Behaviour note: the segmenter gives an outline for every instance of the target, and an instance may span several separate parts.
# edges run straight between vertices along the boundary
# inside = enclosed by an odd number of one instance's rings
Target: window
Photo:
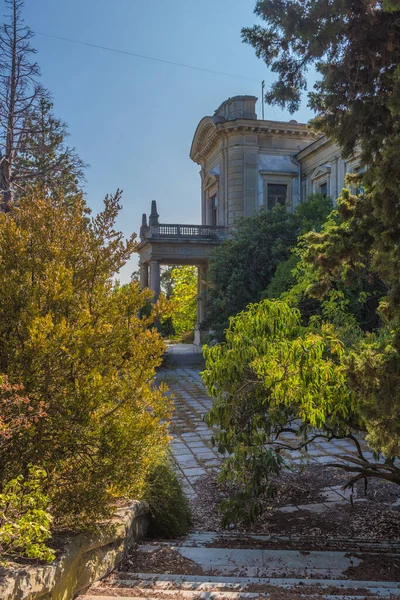
[[[277,184],[267,184],[267,209],[271,209],[275,206],[279,204],[281,205],[285,205],[287,200],[287,185]]]
[[[327,197],[328,193],[328,184],[329,183],[325,182],[319,186],[320,188],[320,194],[325,198]]]
[[[294,199],[296,205],[298,201],[296,191],[295,196],[293,199],[293,191],[298,186],[294,186],[294,182],[298,177],[298,172],[294,171],[290,172],[266,171],[262,170],[258,172],[262,178],[263,203],[266,209],[271,209],[278,204],[283,205],[289,210],[293,210],[293,201]]]

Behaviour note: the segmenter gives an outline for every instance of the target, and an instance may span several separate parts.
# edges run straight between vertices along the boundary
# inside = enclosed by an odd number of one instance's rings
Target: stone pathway
[[[171,427],[171,434],[173,438],[171,446],[179,468],[189,496],[195,496],[193,484],[208,471],[217,469],[219,462],[219,457],[217,452],[213,449],[211,441],[212,433],[203,420],[204,415],[211,409],[212,400],[208,397],[198,370],[193,368],[177,368],[172,370],[165,371],[162,375],[162,379],[166,381],[171,392],[174,396],[175,411]]]
[[[196,493],[193,486],[197,480],[207,473],[218,468],[220,457],[212,445],[211,440],[213,433],[206,425],[203,420],[204,415],[211,409],[212,401],[208,396],[200,374],[201,367],[192,365],[178,366],[184,357],[194,356],[193,345],[181,345],[177,348],[171,347],[169,351],[170,356],[176,363],[163,371],[161,377],[168,385],[171,392],[174,396],[175,410],[171,427],[172,447],[187,492],[190,497],[194,497]],[[356,455],[354,445],[348,440],[336,440],[329,442],[321,440],[309,444],[307,450],[290,452],[285,454],[293,464],[316,464],[321,465],[338,461],[335,455]],[[296,445],[296,437],[291,434],[284,434],[281,438],[285,443]],[[368,448],[365,442],[361,441],[365,457],[373,460],[373,454]],[[333,493],[344,497],[344,493],[338,487]]]
[[[194,531],[175,541],[149,540],[132,549],[118,569],[104,580],[94,585],[79,600],[114,600],[128,598],[140,600],[243,600],[247,598],[255,600],[356,600],[400,597],[400,544],[398,539],[385,541],[345,537],[340,528],[341,539],[333,537],[318,547],[318,539],[313,541],[308,518],[305,533],[298,536],[291,529],[287,536],[281,530],[263,535],[240,531]],[[218,470],[219,458],[211,443],[212,433],[202,420],[212,406],[201,379],[201,357],[191,346],[170,348],[159,377],[167,383],[174,396],[175,412],[171,426],[172,448],[187,493],[194,499],[193,506],[202,500],[205,492],[202,488],[198,498],[195,484],[201,478]],[[324,501],[306,506],[284,506],[277,510],[288,514],[280,515],[285,523],[290,522],[292,518],[300,522],[304,521],[304,509],[316,513],[309,518],[328,520],[325,514],[320,518],[321,507],[326,504],[330,511],[344,512],[344,506],[337,503],[349,502],[339,488],[330,487],[322,489]],[[319,465],[332,461],[332,455],[338,452],[353,452],[353,446],[345,442],[311,444],[307,452],[297,454],[295,462],[306,461]],[[205,513],[213,510],[208,497],[205,507]]]

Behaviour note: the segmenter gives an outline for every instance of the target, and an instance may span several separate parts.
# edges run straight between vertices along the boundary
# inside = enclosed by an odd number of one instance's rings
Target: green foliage
[[[398,157],[400,152],[400,4],[391,0],[384,2],[341,0],[326,2],[322,0],[260,0],[256,5],[256,13],[266,24],[242,30],[244,39],[279,77],[267,94],[267,101],[296,110],[307,87],[306,73],[313,65],[320,77],[309,96],[309,105],[316,113],[311,126],[339,144],[344,158],[360,150],[362,163],[367,167],[365,174],[351,176],[351,184],[361,192],[353,194],[347,189],[343,190],[337,206],[321,229],[308,232],[300,238],[296,251],[299,261],[294,270],[281,266],[273,295],[283,288],[285,275],[296,283],[282,295],[288,304],[301,310],[303,325],[285,332],[283,340],[270,338],[277,325],[263,319],[263,304],[249,311],[253,316],[242,331],[235,333],[236,321],[231,322],[232,333],[245,348],[248,340],[257,339],[257,323],[263,323],[267,330],[265,346],[249,351],[247,366],[239,378],[231,372],[233,382],[246,392],[256,386],[260,393],[259,401],[250,396],[245,422],[259,418],[258,428],[270,434],[271,410],[270,394],[275,397],[275,386],[263,402],[265,374],[279,372],[285,382],[291,376],[293,364],[283,362],[297,346],[302,348],[294,365],[302,366],[309,336],[318,336],[317,349],[328,343],[321,355],[310,353],[310,360],[316,362],[316,370],[308,374],[302,385],[294,379],[287,393],[293,404],[290,411],[277,411],[282,427],[291,423],[293,415],[300,416],[305,427],[319,426],[340,436],[351,436],[354,428],[365,427],[370,445],[387,458],[384,466],[368,462],[355,442],[358,458],[352,461],[350,484],[362,478],[378,477],[400,484],[400,471],[393,460],[399,453],[399,428],[400,276],[400,169]],[[329,358],[332,370],[326,373],[328,382],[338,377],[337,389],[332,391],[331,404],[324,405],[324,396],[312,397],[321,382],[314,379]],[[241,438],[237,427],[238,439],[232,438],[231,453],[239,453]],[[227,352],[221,359],[220,377],[231,358]],[[225,383],[222,379],[218,391],[217,405],[223,401]],[[297,387],[308,401],[308,405],[295,396]],[[251,465],[251,477],[257,477],[256,463]],[[227,427],[228,431],[235,430],[226,416]],[[342,349],[331,357],[333,347]],[[325,336],[330,331],[334,345]],[[318,418],[313,422],[313,411],[318,411]],[[277,352],[281,352],[276,363],[272,362]],[[283,384],[276,381],[278,391]]]
[[[225,343],[205,349],[206,368],[202,375],[209,393],[215,400],[211,411],[206,418],[208,425],[221,428],[214,439],[219,452],[227,455],[220,477],[237,485],[239,492],[224,507],[226,525],[231,520],[253,519],[260,511],[260,498],[273,492],[269,475],[278,473],[285,462],[280,452],[284,444],[278,437],[284,430],[296,433],[305,443],[315,429],[324,429],[344,436],[349,432],[350,422],[357,424],[360,420],[357,406],[347,384],[346,371],[341,359],[345,350],[333,327],[327,324],[315,322],[308,329],[302,326],[300,312],[281,301],[264,300],[231,319]]]
[[[394,470],[391,465],[393,457],[400,457],[400,357],[393,333],[385,327],[379,334],[370,334],[357,345],[349,355],[346,362],[350,384],[356,393],[365,419],[368,426],[367,440],[373,449],[389,458],[388,463],[388,479],[390,479],[390,472]]]
[[[44,97],[39,100],[35,109],[27,112],[24,124],[24,131],[20,138],[14,166],[15,172],[14,179],[18,189],[18,196],[31,190],[36,184],[51,193],[62,193],[65,199],[79,190],[84,179],[83,171],[85,166],[83,162],[72,148],[67,147],[65,142],[68,134],[66,124],[54,116],[52,103],[48,98]]]
[[[320,231],[332,210],[332,202],[330,198],[325,197],[320,194],[310,194],[306,201],[297,206],[295,212],[295,217],[300,235],[304,234],[310,231]],[[279,264],[272,279],[263,296],[270,298],[278,298],[293,287],[297,280],[296,275],[300,252],[297,245],[292,251],[291,255],[286,260]]]
[[[280,263],[277,267],[273,277],[264,294],[263,293],[263,298],[280,298],[282,294],[292,287],[296,283],[295,274],[295,270],[299,261],[299,257],[293,252],[286,260]]]
[[[239,221],[231,237],[219,246],[214,253],[209,264],[209,285],[207,319],[207,324],[215,331],[218,338],[222,338],[230,317],[244,309],[251,302],[256,302],[261,299],[263,293],[274,275],[277,265],[288,258],[291,248],[296,244],[298,229],[298,225],[293,215],[287,211],[285,207],[279,206],[269,211],[263,209],[251,216]]]
[[[299,234],[302,235],[310,231],[320,231],[333,209],[332,199],[321,194],[310,194],[305,202],[303,202],[296,207],[295,214],[298,224],[299,230]]]
[[[151,299],[149,290],[141,292],[137,282],[114,289],[113,279],[135,248],[134,237],[126,241],[114,227],[120,208],[120,194],[106,198],[103,212],[90,219],[81,195],[69,196],[67,204],[61,196],[50,197],[38,190],[6,214],[0,214],[0,372],[6,372],[11,382],[21,382],[35,412],[44,404],[47,416],[12,438],[5,448],[0,445],[0,482],[6,482],[26,472],[28,464],[34,464],[48,472],[48,490],[56,523],[70,526],[85,525],[109,515],[116,497],[139,497],[152,463],[168,443],[167,427],[172,405],[161,389],[154,385],[155,370],[162,360],[165,345],[153,325],[163,314],[163,301],[153,307],[150,315],[139,318],[140,310]]]
[[[23,556],[32,559],[36,559],[48,562],[52,562],[55,558],[54,552],[46,546],[46,540],[51,537],[51,531],[52,517],[49,511],[50,498],[43,491],[46,484],[46,472],[36,467],[29,467],[29,474],[26,479],[21,475],[4,485],[3,490],[0,494],[0,560],[10,558]]]
[[[243,31],[244,39],[255,47],[257,53],[280,77],[267,96],[268,101],[296,108],[306,84],[306,72],[313,63],[321,77],[309,96],[309,105],[317,114],[311,126],[338,143],[344,156],[349,156],[360,147],[362,161],[369,169],[361,176],[364,193],[354,196],[347,190],[343,190],[339,204],[340,220],[324,231],[320,238],[310,235],[309,241],[310,251],[305,258],[315,269],[315,279],[320,281],[321,295],[340,277],[346,281],[359,277],[362,270],[382,288],[386,285],[388,294],[387,301],[380,306],[389,318],[397,319],[399,315],[400,282],[398,274],[400,255],[398,240],[400,236],[400,170],[398,158],[400,150],[400,35],[399,6],[397,2],[373,3],[365,0],[355,3],[350,0],[335,0],[327,4],[324,0],[311,0],[305,3],[294,0],[265,0],[256,4],[256,13],[266,22],[266,29],[258,26]]]
[[[172,457],[168,454],[164,452],[152,466],[150,473],[147,479],[143,494],[143,499],[149,503],[152,516],[149,529],[149,534],[151,537],[164,538],[172,538],[184,535],[188,530],[191,524],[191,514],[188,500],[183,491],[182,486],[175,471]]]
[[[175,337],[180,338],[189,332],[193,331],[197,320],[197,301],[198,293],[197,268],[190,266],[175,267],[171,272],[172,292],[170,297],[171,301],[171,316]]]
[[[218,247],[210,260],[207,323],[215,332],[218,338],[222,339],[230,317],[245,309],[249,303],[256,302],[265,297],[277,297],[288,290],[295,281],[292,271],[296,266],[298,259],[292,253],[299,235],[313,229],[318,231],[326,219],[332,208],[331,200],[319,194],[309,195],[308,201],[300,204],[292,214],[284,206],[278,206],[269,211],[263,209],[251,216],[240,220],[230,238]]]
[[[231,320],[225,343],[205,349],[206,368],[202,375],[210,395],[215,399],[211,410],[206,419],[208,425],[219,427],[214,442],[225,458],[220,478],[233,484],[233,495],[222,505],[225,525],[238,520],[253,520],[261,511],[261,500],[274,492],[270,481],[271,475],[278,474],[287,461],[281,453],[302,448],[314,438],[348,438],[354,441],[358,456],[348,470],[353,473],[349,485],[358,479],[370,476],[380,477],[400,484],[400,468],[393,466],[393,458],[397,455],[400,441],[398,419],[388,429],[386,423],[388,414],[381,410],[374,395],[379,386],[373,381],[379,369],[384,369],[394,356],[387,347],[387,359],[384,364],[375,353],[370,339],[366,342],[369,346],[371,376],[360,389],[360,375],[366,369],[365,358],[359,351],[364,343],[363,335],[354,318],[347,311],[347,301],[341,294],[330,296],[322,306],[325,319],[313,318],[307,327],[302,325],[300,312],[282,301],[264,301],[251,306]],[[382,467],[365,459],[353,436],[360,428],[365,428],[376,450],[385,453],[388,460]],[[287,444],[281,436],[286,431],[298,437],[298,444]],[[398,391],[398,387],[386,400],[387,407]],[[386,431],[389,435],[377,439],[381,430]],[[372,384],[372,394],[366,387]]]
[[[347,157],[360,142],[362,148],[364,162],[370,162],[376,152],[380,151],[387,137],[393,133],[394,120],[388,109],[392,99],[397,67],[400,63],[400,26],[398,16],[400,7],[390,0],[384,4],[363,0],[356,2],[352,0],[310,0],[303,2],[296,0],[258,0],[255,12],[265,23],[265,27],[258,25],[243,30],[243,40],[255,48],[256,54],[279,76],[266,95],[267,101],[286,107],[292,112],[298,109],[303,91],[307,90],[307,72],[314,66],[319,76],[313,92],[308,93],[309,105],[317,115],[312,125],[338,142]]]
[[[348,312],[354,316],[362,329],[370,332],[380,326],[380,318],[377,312],[379,301],[388,290],[383,283],[371,270],[371,261],[369,256],[363,256],[361,260],[353,261],[351,265],[343,259],[342,251],[344,246],[340,238],[340,231],[346,232],[343,226],[343,220],[338,211],[334,210],[330,214],[319,231],[311,231],[301,236],[294,252],[299,259],[291,274],[295,282],[282,296],[286,301],[300,309],[305,320],[316,314],[322,315],[321,302],[325,300],[328,294],[337,292],[346,298]],[[353,248],[355,258],[357,251],[355,242]],[[347,190],[342,191],[346,194]]]

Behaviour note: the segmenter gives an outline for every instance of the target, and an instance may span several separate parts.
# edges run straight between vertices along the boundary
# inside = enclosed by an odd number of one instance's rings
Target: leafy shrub
[[[245,309],[249,303],[259,301],[274,275],[277,265],[288,258],[291,249],[297,242],[298,226],[293,214],[289,213],[284,206],[278,206],[271,210],[262,209],[251,216],[239,220],[230,238],[224,241],[212,254],[209,265],[209,280],[207,316],[206,323],[215,333],[218,339],[223,339],[230,317]]]
[[[252,520],[258,515],[262,505],[260,499],[274,493],[270,475],[277,475],[287,462],[281,452],[304,449],[312,440],[345,438],[354,444],[355,457],[347,454],[345,463],[332,458],[331,466],[335,465],[349,472],[348,486],[363,478],[374,477],[400,484],[400,469],[394,462],[399,453],[398,396],[400,381],[393,378],[393,371],[399,368],[399,360],[388,338],[379,340],[370,335],[363,341],[363,334],[353,315],[346,313],[347,301],[335,294],[322,304],[324,314],[330,322],[315,318],[306,326],[302,325],[300,311],[281,301],[264,300],[231,319],[225,343],[205,349],[206,368],[202,375],[210,394],[214,399],[212,408],[206,419],[207,425],[219,427],[214,442],[225,457],[220,479],[233,483],[233,495],[222,507],[225,514],[225,524],[239,520]],[[365,455],[354,434],[361,429],[366,431],[374,449],[383,453],[387,460],[379,464]],[[298,441],[289,444],[280,436],[285,432],[294,434]],[[386,361],[381,359],[384,345]],[[390,375],[383,377],[385,369]],[[387,385],[381,390],[383,380]]]
[[[191,522],[191,516],[189,502],[185,495],[178,477],[174,468],[174,462],[172,458],[168,453],[164,453],[153,465],[144,490],[144,498],[149,504],[152,516],[149,532],[150,536],[168,538],[178,537],[184,535],[189,529]]]
[[[28,429],[20,428],[18,435],[11,438],[5,449],[0,443],[0,485],[27,471],[29,463],[36,465],[48,472],[48,490],[56,524],[69,526],[84,525],[108,516],[115,499],[122,497],[139,497],[152,463],[168,444],[167,428],[172,404],[161,388],[154,385],[155,370],[162,360],[164,344],[154,325],[163,312],[162,302],[152,307],[150,314],[139,317],[140,309],[148,304],[151,292],[141,292],[137,281],[122,287],[114,286],[115,276],[137,247],[134,236],[127,240],[114,228],[120,207],[120,193],[105,199],[104,210],[91,219],[82,196],[50,198],[41,192],[35,192],[6,214],[0,214],[0,372],[7,372],[11,382],[22,382],[34,415],[42,406],[48,416],[44,419],[32,420]]]
[[[46,540],[51,537],[51,531],[52,517],[49,511],[50,498],[42,491],[45,485],[46,475],[45,471],[36,467],[30,467],[29,475],[26,479],[21,475],[6,484],[0,496],[0,559],[23,556],[32,559],[37,559],[49,562],[53,561],[55,557],[54,552],[46,546]]]

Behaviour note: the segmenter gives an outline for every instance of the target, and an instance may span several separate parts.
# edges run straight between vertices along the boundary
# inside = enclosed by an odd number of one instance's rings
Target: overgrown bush
[[[91,219],[82,196],[68,197],[68,203],[61,198],[51,198],[38,191],[25,198],[7,214],[0,213],[0,372],[6,372],[12,384],[22,382],[34,415],[42,408],[48,414],[46,418],[31,421],[28,429],[22,427],[4,448],[0,443],[0,486],[27,472],[29,463],[38,466],[48,473],[48,490],[56,525],[85,525],[110,514],[113,502],[120,497],[139,497],[154,461],[168,444],[167,428],[172,404],[160,388],[154,385],[155,369],[161,362],[165,345],[153,325],[162,314],[162,304],[154,305],[149,316],[138,317],[140,310],[150,299],[150,291],[140,292],[138,282],[119,288],[114,285],[115,276],[137,247],[134,236],[125,241],[114,225],[119,211],[120,194],[106,198],[103,211]]]
[[[311,229],[319,230],[333,207],[331,200],[319,194],[313,194],[292,213],[284,206],[277,206],[271,210],[262,209],[250,216],[239,220],[231,236],[214,251],[210,259],[207,317],[206,323],[215,333],[218,339],[223,339],[225,330],[228,326],[229,318],[245,309],[248,304],[256,302],[265,297],[277,297],[295,282],[292,272],[298,260],[292,253],[300,235]]]
[[[144,493],[144,498],[149,504],[152,516],[149,532],[149,535],[154,537],[171,538],[182,536],[188,531],[191,523],[191,515],[189,502],[183,491],[181,483],[174,469],[174,461],[170,454],[164,453],[153,465],[145,486]]]

